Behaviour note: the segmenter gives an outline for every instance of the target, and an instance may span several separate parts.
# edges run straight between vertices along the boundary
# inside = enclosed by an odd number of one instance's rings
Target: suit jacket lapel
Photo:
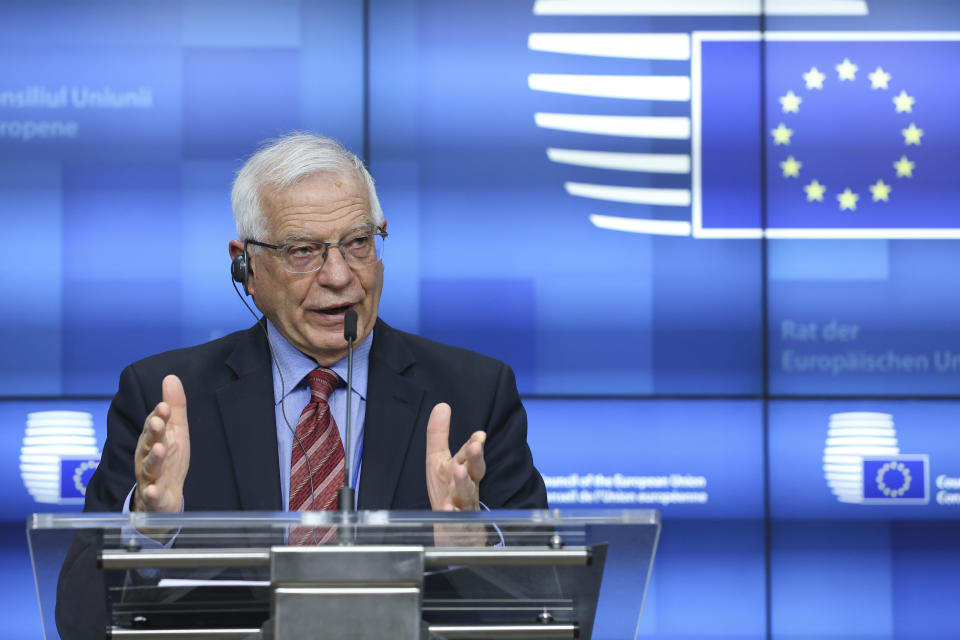
[[[414,357],[406,347],[400,335],[385,323],[377,319],[370,356],[366,412],[364,425],[362,470],[358,503],[360,509],[391,509],[405,460],[421,413],[424,390],[403,374],[414,364]]]
[[[265,335],[261,326],[254,326],[243,337],[225,363],[237,374],[237,379],[218,389],[216,394],[223,421],[225,437],[232,460],[242,510],[265,510],[278,511],[282,509],[281,498],[271,361]]]

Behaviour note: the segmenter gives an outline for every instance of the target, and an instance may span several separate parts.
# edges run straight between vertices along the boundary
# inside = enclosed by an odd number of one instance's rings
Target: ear
[[[254,292],[252,261],[253,252],[248,250],[246,255],[247,265],[247,280],[243,284],[243,288],[245,293],[252,296]],[[228,245],[228,251],[231,258],[231,263],[239,256],[244,255],[244,243],[238,240],[231,240]]]
[[[239,255],[243,254],[243,244],[241,241],[234,239],[229,242],[228,246],[228,250],[230,255],[231,261]]]

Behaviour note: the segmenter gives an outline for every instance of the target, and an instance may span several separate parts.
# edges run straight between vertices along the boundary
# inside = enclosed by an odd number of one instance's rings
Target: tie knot
[[[318,367],[310,372],[306,377],[311,389],[312,396],[316,398],[318,397],[324,401],[328,400],[333,391],[339,384],[340,379],[338,375],[331,370]]]

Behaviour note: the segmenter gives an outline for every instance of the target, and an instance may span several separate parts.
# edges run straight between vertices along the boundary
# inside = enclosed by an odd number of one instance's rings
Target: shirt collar
[[[266,320],[268,337],[274,356],[273,369],[274,373],[273,380],[275,404],[279,404],[284,397],[289,395],[301,385],[307,374],[318,366],[316,361],[298,350],[268,320]],[[373,330],[365,339],[354,347],[353,376],[353,392],[365,401],[367,388],[369,354],[373,339]],[[329,367],[346,382],[348,365],[347,358],[345,357]]]

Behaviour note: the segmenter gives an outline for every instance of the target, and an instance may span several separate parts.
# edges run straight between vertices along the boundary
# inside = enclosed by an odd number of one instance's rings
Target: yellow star
[[[895,103],[897,113],[902,113],[904,112],[911,113],[913,104],[915,103],[915,99],[902,90],[898,95],[893,98],[893,102]]]
[[[848,58],[844,58],[843,62],[835,66],[835,68],[838,73],[838,77],[840,81],[848,80],[851,81],[855,80],[855,74],[858,70],[858,66],[852,63]]]
[[[878,66],[876,70],[868,75],[871,82],[871,89],[888,89],[888,83],[892,76],[888,73]]]
[[[786,95],[779,98],[784,113],[790,113],[788,112],[798,113],[800,104],[803,99],[796,95],[790,89]]]
[[[905,145],[911,145],[911,144],[919,146],[921,143],[921,138],[923,135],[923,129],[917,128],[915,124],[911,123],[908,128],[901,130],[905,140]]]
[[[773,136],[775,145],[789,145],[791,136],[794,134],[793,130],[788,128],[782,123],[780,123],[777,128],[770,131]]]
[[[905,177],[912,178],[912,172],[915,167],[915,163],[908,160],[904,154],[898,161],[892,164],[896,170],[897,177]]]
[[[783,177],[798,177],[800,168],[802,167],[802,163],[797,161],[791,154],[787,159],[779,164],[783,171]]]
[[[888,196],[892,190],[891,186],[884,183],[881,179],[880,179],[874,184],[869,186],[872,196],[873,201],[888,201]]]
[[[856,210],[856,203],[859,198],[859,195],[853,192],[847,187],[843,192],[837,195],[841,211],[844,210]]]
[[[818,201],[822,202],[824,193],[826,190],[826,186],[821,184],[815,179],[809,184],[804,186],[808,201]]]
[[[826,76],[815,67],[812,67],[810,71],[802,74],[807,89],[823,89],[823,82]]]

